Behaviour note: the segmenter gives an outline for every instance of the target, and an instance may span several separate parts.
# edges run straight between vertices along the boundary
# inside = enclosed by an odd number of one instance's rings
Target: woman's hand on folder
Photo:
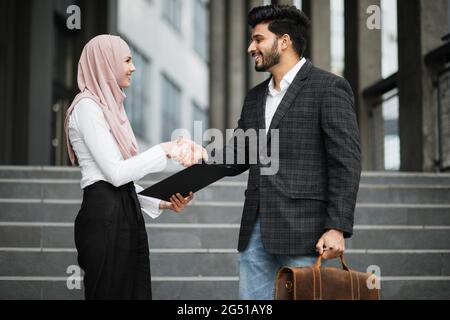
[[[165,209],[169,209],[177,213],[181,213],[192,200],[193,200],[194,194],[191,192],[189,196],[185,198],[180,194],[173,195],[170,199],[170,202],[162,201],[161,200],[160,209],[164,210]]]
[[[184,138],[180,138],[176,141],[161,144],[168,157],[178,162],[185,167],[189,167],[197,163],[201,160],[208,161],[208,155],[206,149],[197,144],[190,140]]]

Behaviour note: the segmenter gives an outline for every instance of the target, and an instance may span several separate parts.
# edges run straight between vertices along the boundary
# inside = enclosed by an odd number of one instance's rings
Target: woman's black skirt
[[[83,202],[75,223],[75,241],[78,254],[78,262],[84,273],[84,282],[85,296],[87,300],[151,300],[151,278],[148,240],[143,217],[133,183],[117,188],[106,182],[100,181],[84,189]]]

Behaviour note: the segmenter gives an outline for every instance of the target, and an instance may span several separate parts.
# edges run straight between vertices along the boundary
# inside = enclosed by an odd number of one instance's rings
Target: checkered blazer
[[[350,238],[353,232],[354,213],[361,173],[361,161],[359,139],[359,132],[352,90],[345,79],[317,68],[308,60],[298,73],[279,106],[269,129],[279,129],[279,172],[271,176],[260,175],[262,164],[249,164],[233,167],[238,172],[250,170],[240,231],[238,250],[242,251],[246,249],[258,212],[261,218],[262,241],[267,251],[272,254],[295,255],[306,255],[315,254],[315,246],[320,237],[329,229],[337,229],[343,231],[346,238]],[[265,129],[265,105],[269,79],[250,91],[246,97],[237,129]],[[225,149],[225,155],[233,147],[235,154],[244,152],[248,153],[248,145],[241,149],[230,143]],[[271,137],[270,131],[266,140],[270,147]]]

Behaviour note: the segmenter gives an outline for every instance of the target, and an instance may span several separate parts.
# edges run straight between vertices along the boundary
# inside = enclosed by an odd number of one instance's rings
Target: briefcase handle
[[[350,271],[350,269],[346,263],[344,259],[344,255],[343,254],[339,257],[342,265],[342,268],[346,271]],[[314,266],[315,268],[319,268],[321,267],[322,257],[323,259],[322,255],[318,256],[318,257]]]

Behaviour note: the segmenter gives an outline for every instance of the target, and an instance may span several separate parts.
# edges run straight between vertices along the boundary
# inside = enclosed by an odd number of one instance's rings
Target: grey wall
[[[52,87],[53,83],[52,74],[53,69],[52,65],[53,59],[53,28],[54,24],[53,19],[54,12],[53,6],[53,2],[49,1],[33,0],[32,5],[31,30],[31,47],[29,59],[30,59],[29,95],[30,99],[29,110],[29,120],[28,125],[29,129],[28,144],[29,148],[28,153],[28,165],[50,164],[51,154],[51,127]]]
[[[27,147],[28,131],[28,104],[29,98],[27,92],[29,86],[28,82],[29,70],[29,43],[28,39],[30,30],[30,22],[31,8],[26,0],[5,0],[0,2],[0,27],[3,32],[2,37],[0,37],[0,164],[8,164],[12,163],[21,164],[26,164],[28,153]]]

